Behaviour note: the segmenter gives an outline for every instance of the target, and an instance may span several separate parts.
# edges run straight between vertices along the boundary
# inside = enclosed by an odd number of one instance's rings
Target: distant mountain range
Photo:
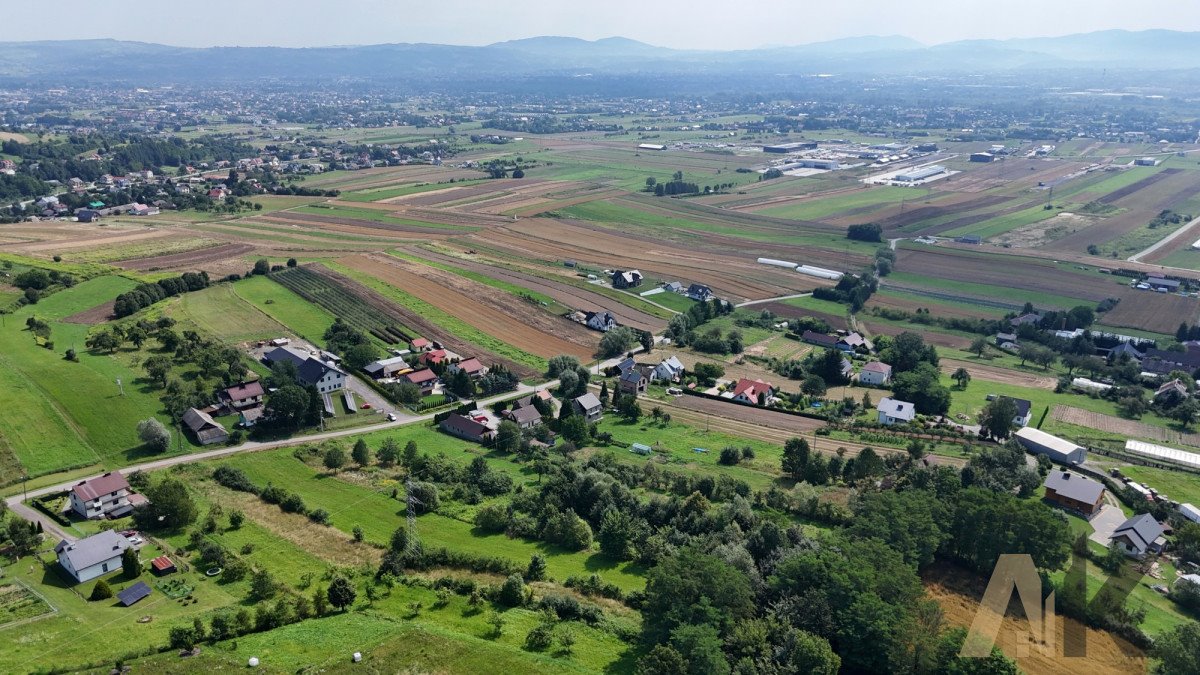
[[[855,37],[805,45],[744,50],[674,50],[619,37],[591,41],[568,37],[536,37],[476,47],[412,43],[313,48],[241,47],[188,48],[115,40],[0,42],[0,78],[10,82],[23,80],[184,82],[191,80],[249,80],[270,78],[456,81],[503,77],[576,76],[661,76],[673,73],[708,74],[716,77],[830,73],[919,74],[1076,69],[1118,69],[1186,70],[1200,68],[1200,32],[1113,30],[1057,37],[998,40],[968,40],[929,46],[901,36]]]

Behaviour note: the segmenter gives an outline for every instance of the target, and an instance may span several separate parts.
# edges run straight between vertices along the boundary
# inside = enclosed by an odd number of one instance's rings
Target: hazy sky
[[[1000,38],[1057,35],[1114,28],[1200,30],[1200,3],[1190,0],[813,0],[453,0],[211,0],[195,3],[172,0],[56,0],[50,13],[45,4],[23,0],[0,0],[0,14],[13,29],[5,39],[55,39],[112,38],[188,46],[311,46],[397,42],[429,42],[476,45],[537,35],[566,35],[592,39],[617,35],[675,48],[730,49],[799,44],[860,35],[905,35],[929,44],[967,38]]]

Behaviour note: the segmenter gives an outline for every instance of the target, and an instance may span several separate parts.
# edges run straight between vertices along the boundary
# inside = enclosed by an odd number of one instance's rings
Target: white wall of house
[[[59,555],[59,563],[73,576],[81,583],[94,579],[114,571],[122,569],[122,555],[117,555],[100,563],[87,567],[82,570],[75,570],[71,567],[69,559],[64,555]]]
[[[116,492],[101,496],[99,499],[85,502],[73,490],[70,494],[70,504],[73,510],[82,517],[90,519],[100,518],[117,508],[128,505],[128,491],[123,489]]]

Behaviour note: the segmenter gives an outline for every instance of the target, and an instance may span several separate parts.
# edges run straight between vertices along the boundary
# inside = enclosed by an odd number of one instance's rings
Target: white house
[[[298,380],[303,384],[316,387],[319,393],[327,393],[343,388],[347,376],[345,372],[330,364],[310,356],[298,369]]]
[[[858,377],[860,384],[866,385],[883,386],[890,383],[892,374],[892,367],[884,363],[875,361],[865,364],[860,372]]]
[[[602,312],[589,312],[585,314],[587,327],[597,331],[606,332],[618,325],[615,317],[607,310]]]
[[[72,543],[62,540],[55,548],[59,563],[68,574],[78,582],[82,583],[120,569],[123,552],[131,546],[127,539],[111,530],[105,530],[94,535]]]
[[[903,401],[884,396],[877,405],[878,417],[878,422],[885,425],[902,424],[912,422],[915,418],[915,407],[913,403]]]
[[[1116,546],[1128,556],[1140,558],[1151,552],[1160,552],[1165,545],[1164,530],[1154,517],[1148,513],[1143,513],[1127,520],[1113,531],[1111,539]]]
[[[652,380],[659,381],[673,382],[683,375],[685,368],[681,361],[674,355],[659,363],[652,372]]]
[[[80,482],[71,488],[69,495],[71,508],[83,518],[96,519],[108,516],[119,517],[127,514],[131,509],[129,502],[129,484],[120,472],[111,472],[97,478]]]

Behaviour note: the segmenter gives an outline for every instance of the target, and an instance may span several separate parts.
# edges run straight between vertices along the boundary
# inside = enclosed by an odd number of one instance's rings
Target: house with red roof
[[[757,405],[765,404],[773,397],[776,391],[772,384],[759,380],[751,380],[742,377],[737,382],[732,390],[728,393],[728,397],[735,401]]]
[[[437,349],[424,352],[419,359],[420,363],[428,365],[439,364],[444,362],[449,358],[445,349]]]
[[[260,405],[264,398],[264,389],[258,380],[249,382],[243,382],[225,389],[218,393],[218,398],[228,406],[234,409],[239,409]]]
[[[416,385],[419,387],[423,396],[432,394],[439,379],[438,375],[430,369],[425,368],[401,375],[403,379]]]
[[[419,338],[421,337],[413,339],[410,343],[410,349],[415,352],[429,351],[433,346],[431,341],[425,338]]]
[[[107,517],[120,517],[129,513],[132,509],[129,502],[130,485],[120,472],[111,472],[96,478],[79,482],[71,488],[69,495],[71,508],[83,518],[96,519]]]
[[[476,379],[486,374],[488,369],[476,358],[473,357],[456,363],[451,363],[448,369],[451,374],[455,374],[460,371],[465,371],[469,378]]]

